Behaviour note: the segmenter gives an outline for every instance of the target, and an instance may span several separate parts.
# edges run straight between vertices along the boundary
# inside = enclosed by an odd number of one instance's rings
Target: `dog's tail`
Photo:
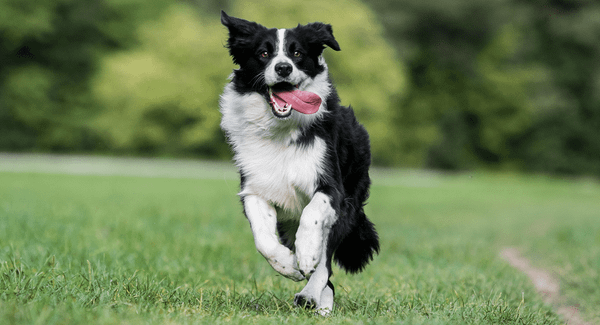
[[[337,248],[334,254],[334,259],[337,264],[348,273],[356,273],[361,272],[364,268],[373,258],[374,253],[379,253],[379,239],[373,223],[367,219],[364,212],[360,211],[359,221],[349,235],[345,237]]]

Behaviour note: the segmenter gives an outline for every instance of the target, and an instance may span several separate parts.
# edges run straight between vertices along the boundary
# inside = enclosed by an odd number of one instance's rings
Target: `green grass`
[[[255,250],[252,237],[237,197],[238,182],[230,179],[170,179],[112,176],[75,176],[44,174],[0,173],[0,323],[23,324],[128,323],[132,324],[233,323],[319,323],[499,324],[561,324],[560,318],[538,296],[527,278],[501,260],[497,252],[505,245],[517,246],[539,266],[551,269],[560,279],[568,303],[577,303],[588,320],[598,320],[596,306],[600,305],[600,185],[590,181],[563,181],[540,177],[480,174],[447,176],[416,172],[376,171],[367,212],[376,225],[381,238],[381,253],[362,274],[350,276],[335,268],[336,310],[326,319],[293,306],[293,296],[303,285],[278,276]]]

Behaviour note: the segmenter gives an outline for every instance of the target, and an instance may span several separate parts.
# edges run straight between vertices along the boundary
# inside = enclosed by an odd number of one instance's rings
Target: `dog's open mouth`
[[[322,100],[320,96],[315,93],[307,91],[302,91],[298,89],[298,85],[292,85],[288,83],[280,83],[269,88],[269,97],[271,106],[275,115],[280,118],[288,117],[292,113],[292,109],[304,114],[314,114],[319,110]]]

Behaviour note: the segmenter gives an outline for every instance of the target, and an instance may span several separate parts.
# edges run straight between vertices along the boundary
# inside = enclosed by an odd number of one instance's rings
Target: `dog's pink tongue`
[[[311,114],[315,113],[319,110],[322,100],[319,95],[311,92],[305,91],[296,90],[292,91],[289,91],[273,93],[273,97],[279,106],[283,107],[284,105],[289,104],[291,105],[292,109],[304,114]]]

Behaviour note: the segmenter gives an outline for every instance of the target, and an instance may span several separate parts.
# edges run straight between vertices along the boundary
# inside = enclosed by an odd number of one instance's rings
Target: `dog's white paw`
[[[294,305],[308,309],[315,309],[317,313],[322,316],[326,316],[330,314],[333,310],[334,300],[334,292],[330,287],[326,286],[320,293],[305,289],[295,295],[294,301]]]
[[[301,281],[305,279],[304,275],[298,270],[296,257],[291,250],[281,247],[282,249],[275,254],[269,256],[265,256],[272,267],[276,271],[282,275],[286,277],[295,281]]]
[[[322,316],[326,316],[330,314],[333,310],[334,302],[334,293],[333,289],[328,286],[326,286],[323,290],[321,294],[320,304],[317,309],[317,312]]]
[[[295,294],[294,303],[296,306],[301,307],[308,309],[313,309],[317,307],[319,305],[320,301],[320,296],[317,300],[317,296],[310,294],[306,293],[302,292]]]
[[[311,229],[306,229],[307,227],[300,226],[296,235],[296,240],[295,244],[296,248],[296,254],[299,271],[308,277],[314,273],[321,259],[322,255],[323,232],[322,229],[315,227]]]

